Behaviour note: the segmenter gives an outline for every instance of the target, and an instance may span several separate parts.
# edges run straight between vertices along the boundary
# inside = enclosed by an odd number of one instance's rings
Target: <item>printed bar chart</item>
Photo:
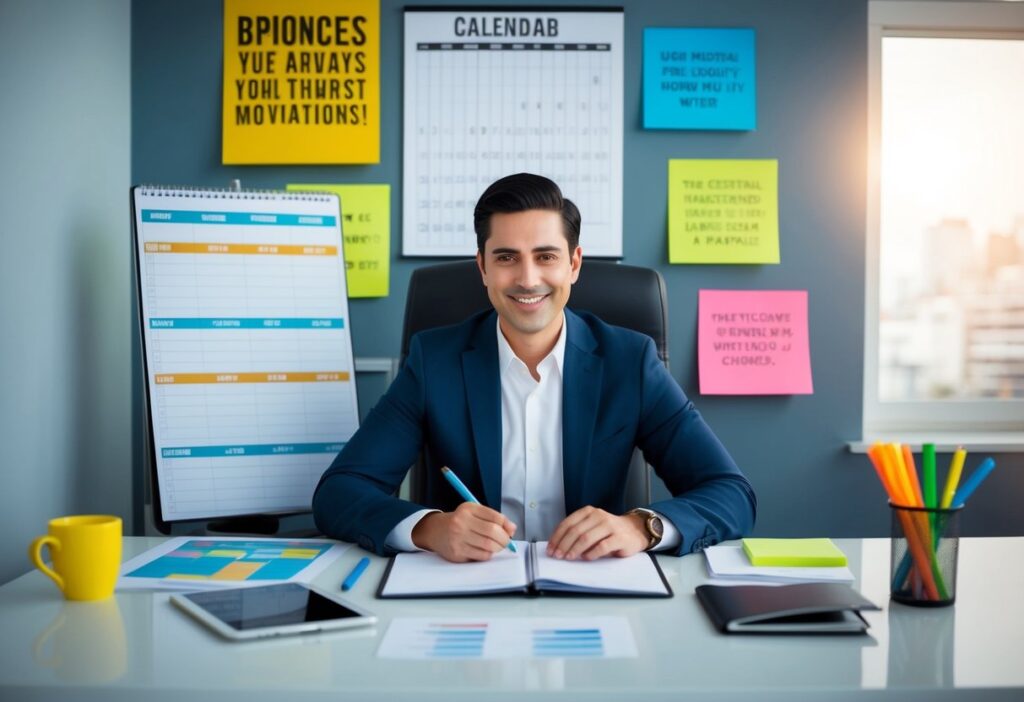
[[[624,658],[638,655],[628,618],[623,617],[551,618],[489,618],[485,620],[454,619],[442,620],[423,618],[393,618],[378,651],[378,656],[384,658],[428,660],[438,658],[480,659],[537,658]]]

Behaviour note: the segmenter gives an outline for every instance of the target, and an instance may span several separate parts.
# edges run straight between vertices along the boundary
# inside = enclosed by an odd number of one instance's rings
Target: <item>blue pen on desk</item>
[[[446,479],[464,500],[476,504],[480,504],[479,500],[477,500],[461,480],[447,467],[441,467],[442,473]],[[517,549],[511,540],[506,547],[513,553],[517,553]]]
[[[367,557],[363,557],[356,565],[342,583],[341,588],[342,591],[348,591],[354,586],[362,574],[366,569],[370,563],[370,559]]]

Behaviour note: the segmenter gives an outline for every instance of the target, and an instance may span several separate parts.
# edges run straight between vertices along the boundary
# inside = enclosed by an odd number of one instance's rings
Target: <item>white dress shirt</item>
[[[501,385],[502,427],[502,513],[517,525],[516,539],[529,541],[546,540],[565,517],[562,432],[562,371],[565,349],[566,326],[563,313],[561,330],[552,351],[536,365],[540,380],[535,380],[526,364],[516,356],[501,330],[497,325],[498,357]]]
[[[546,541],[565,517],[562,430],[563,368],[566,338],[565,313],[559,336],[551,352],[536,365],[540,380],[534,379],[525,363],[516,356],[501,330],[499,322],[496,326],[501,392],[502,420],[502,490],[501,513],[518,526],[514,539]],[[385,545],[400,551],[421,551],[412,541],[412,530],[423,516],[437,510],[423,509],[402,520],[388,535]],[[681,543],[681,535],[671,523],[660,514],[666,532],[656,551],[671,548]]]

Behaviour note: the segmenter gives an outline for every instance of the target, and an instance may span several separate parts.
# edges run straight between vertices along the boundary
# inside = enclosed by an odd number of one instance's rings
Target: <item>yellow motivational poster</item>
[[[287,184],[286,189],[292,191],[324,191],[338,193],[340,200],[342,230],[346,268],[348,298],[386,297],[389,293],[390,221],[390,184]]]
[[[778,220],[778,160],[724,160],[671,159],[668,170],[668,230],[670,263],[713,264],[776,264],[780,263]]]
[[[380,162],[380,0],[224,0],[224,36],[222,129],[222,159],[224,164],[359,164]]]

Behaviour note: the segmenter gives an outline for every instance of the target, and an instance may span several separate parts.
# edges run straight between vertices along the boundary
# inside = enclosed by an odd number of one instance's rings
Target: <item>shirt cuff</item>
[[[412,532],[417,523],[427,514],[441,511],[434,509],[423,509],[410,515],[397,524],[388,535],[385,541],[386,546],[397,551],[407,552],[424,551],[424,550],[415,545],[412,539]]]
[[[682,536],[680,532],[672,522],[659,512],[653,511],[661,519],[663,527],[663,537],[657,546],[650,550],[655,552],[674,549],[679,546],[682,540]]]

